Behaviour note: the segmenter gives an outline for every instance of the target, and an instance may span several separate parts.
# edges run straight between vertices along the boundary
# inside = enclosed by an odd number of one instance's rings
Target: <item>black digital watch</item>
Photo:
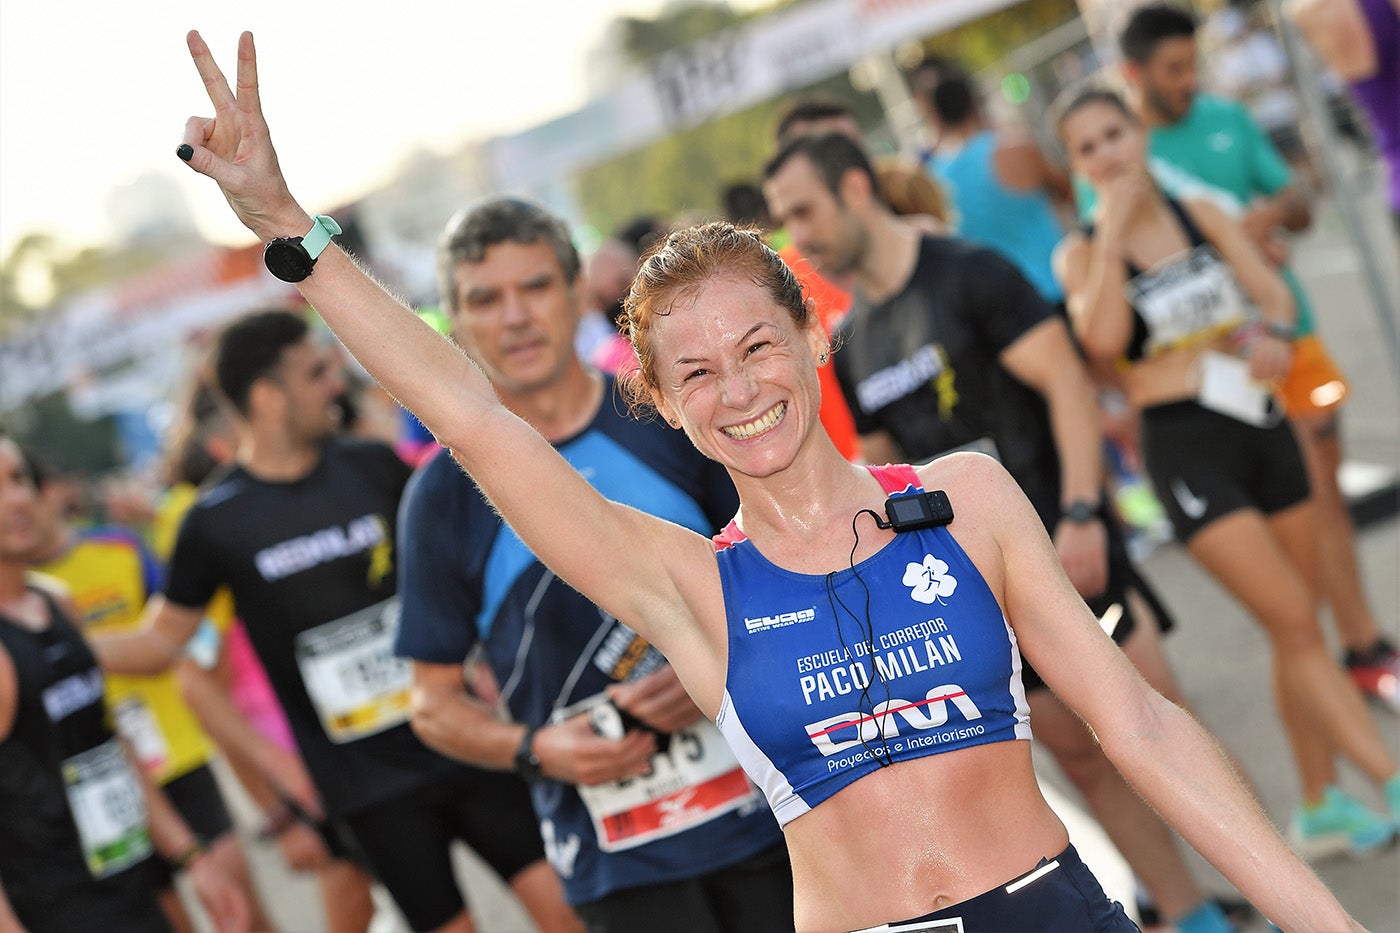
[[[1077,499],[1062,508],[1062,518],[1074,524],[1084,525],[1099,520],[1099,504],[1086,499]]]
[[[329,216],[318,214],[313,216],[313,226],[305,236],[274,238],[265,245],[263,256],[265,265],[276,278],[289,283],[301,282],[312,273],[316,260],[330,242],[332,237],[342,232],[340,226]]]
[[[528,728],[523,736],[514,756],[514,769],[518,776],[527,782],[534,782],[540,780],[543,776],[540,759],[532,748],[533,741],[540,727],[535,726]]]

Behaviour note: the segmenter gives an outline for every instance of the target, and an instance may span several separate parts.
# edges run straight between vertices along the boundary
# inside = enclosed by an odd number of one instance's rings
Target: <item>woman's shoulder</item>
[[[1212,224],[1234,222],[1234,217],[1215,199],[1202,194],[1192,194],[1176,198],[1177,203],[1197,224],[1208,223]]]
[[[987,455],[974,452],[961,452],[946,455],[918,468],[920,479],[926,489],[944,491],[954,517],[947,528],[994,594],[1002,594],[1006,573],[1003,542],[1025,525],[1027,514],[1038,528],[1038,521],[1023,493],[1000,462]]]
[[[1019,488],[1001,463],[993,457],[979,452],[963,451],[942,456],[915,468],[923,487],[928,490],[940,489],[947,493],[956,513],[960,499],[967,507],[979,510],[984,506],[999,501],[1012,490],[1019,492]]]

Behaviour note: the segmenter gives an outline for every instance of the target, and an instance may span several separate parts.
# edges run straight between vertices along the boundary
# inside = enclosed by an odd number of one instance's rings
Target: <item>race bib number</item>
[[[112,875],[148,857],[153,850],[147,828],[147,815],[144,797],[137,774],[123,752],[119,740],[113,737],[105,743],[65,760],[62,764],[62,773],[70,808],[78,831],[81,847],[90,872],[96,879]]]
[[[601,851],[607,852],[621,851],[681,833],[748,804],[757,803],[757,793],[715,726],[706,720],[671,734],[667,749],[652,756],[648,773],[631,779],[577,788],[591,817]]]
[[[129,696],[117,703],[113,709],[116,731],[128,742],[140,765],[147,774],[153,776],[161,774],[170,761],[170,751],[164,735],[155,716],[143,700],[135,696]]]
[[[1232,329],[1245,321],[1249,314],[1249,305],[1232,272],[1209,245],[1201,245],[1183,256],[1135,276],[1127,285],[1127,297],[1147,324],[1148,338],[1145,349],[1149,355]]]
[[[398,626],[400,606],[397,596],[384,602],[299,634],[295,642],[296,659],[307,691],[328,737],[335,743],[345,743],[369,736],[407,721],[409,713],[410,669],[405,661],[393,655],[393,644]]]

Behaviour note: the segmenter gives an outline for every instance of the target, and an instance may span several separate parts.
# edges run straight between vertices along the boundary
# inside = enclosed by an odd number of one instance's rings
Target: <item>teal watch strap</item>
[[[333,236],[342,233],[342,229],[334,219],[326,215],[317,214],[313,216],[313,225],[308,233],[302,239],[302,245],[306,250],[311,260],[316,260],[330,242]]]

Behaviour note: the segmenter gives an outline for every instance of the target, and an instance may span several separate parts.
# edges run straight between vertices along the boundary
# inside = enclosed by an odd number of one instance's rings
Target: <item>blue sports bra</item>
[[[900,533],[880,551],[855,566],[826,575],[801,574],[774,566],[732,522],[715,540],[728,620],[728,672],[717,724],[751,779],[762,789],[780,825],[800,816],[864,775],[887,764],[984,744],[1032,737],[1016,639],[983,577],[945,526]],[[903,465],[869,468],[890,495],[923,492],[913,468]]]

